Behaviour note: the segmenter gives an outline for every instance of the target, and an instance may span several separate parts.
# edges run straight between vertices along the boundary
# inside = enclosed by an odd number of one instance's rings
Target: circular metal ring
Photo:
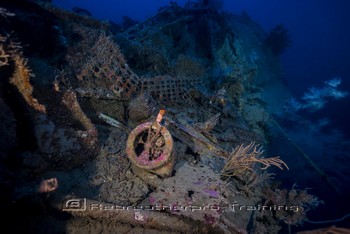
[[[157,122],[148,122],[138,126],[129,134],[127,142],[126,152],[130,160],[137,166],[144,169],[150,170],[154,170],[158,169],[163,166],[165,166],[168,162],[172,161],[173,141],[172,137],[168,130]],[[150,129],[148,128],[152,128],[151,130],[159,131],[160,137],[163,137],[164,141],[164,145],[162,147],[162,152],[157,158],[151,159],[149,153],[144,151],[139,154],[135,151],[139,143],[137,141],[141,134],[146,133]]]

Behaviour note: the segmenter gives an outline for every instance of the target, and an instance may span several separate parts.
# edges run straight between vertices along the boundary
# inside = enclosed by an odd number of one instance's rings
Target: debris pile
[[[153,18],[112,32],[111,25],[83,15],[56,8],[49,4],[28,1],[24,3],[7,3],[0,7],[0,66],[1,78],[0,106],[2,110],[0,129],[7,128],[7,133],[0,136],[1,146],[8,139],[9,145],[1,150],[1,160],[6,166],[4,180],[0,181],[1,189],[7,191],[5,209],[17,211],[36,202],[45,207],[30,219],[22,218],[23,225],[14,227],[18,232],[36,223],[49,223],[52,230],[59,232],[63,228],[74,231],[82,222],[92,229],[103,226],[104,231],[122,227],[125,232],[147,230],[208,233],[214,230],[218,233],[247,233],[255,227],[263,227],[271,234],[282,228],[272,212],[263,214],[276,223],[270,226],[248,209],[235,212],[231,204],[262,204],[267,200],[263,189],[269,187],[272,174],[265,171],[271,164],[284,170],[282,158],[268,157],[253,144],[264,146],[267,140],[263,127],[268,118],[268,109],[264,94],[271,80],[278,88],[278,60],[260,42],[267,34],[247,17],[217,12],[215,8],[186,6],[181,7],[173,3],[163,8]],[[27,189],[46,178],[55,178],[55,189],[41,190],[48,196],[43,196]],[[62,220],[55,217],[57,211],[70,216]],[[11,194],[15,191],[22,193],[15,200]],[[42,231],[46,226],[36,225],[35,231]],[[46,42],[41,45],[33,41],[33,33],[37,34],[35,41]],[[34,28],[32,33],[25,28]]]

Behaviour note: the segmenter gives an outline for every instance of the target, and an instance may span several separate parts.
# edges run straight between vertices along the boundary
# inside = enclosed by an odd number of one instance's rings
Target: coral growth
[[[262,148],[255,144],[255,142],[251,142],[249,145],[245,146],[241,145],[237,147],[231,152],[223,169],[222,172],[223,175],[236,177],[240,178],[244,178],[255,170],[254,168],[257,163],[261,164],[264,166],[260,169],[265,170],[271,166],[275,166],[283,170],[283,166],[288,169],[288,166],[278,157],[264,158],[260,156],[263,154]]]
[[[32,107],[36,110],[45,113],[46,111],[46,107],[38,102],[39,101],[32,96],[33,91],[33,87],[30,82],[30,77],[34,76],[34,74],[30,72],[32,71],[25,65],[27,65],[27,61],[18,55],[14,55],[13,60],[14,58],[15,66],[15,71],[11,79],[11,83],[15,85],[19,91],[21,93],[28,104],[28,105]]]
[[[9,38],[3,37],[0,34],[0,66],[8,65],[10,62],[13,63],[14,70],[11,78],[10,79],[10,83],[17,87],[18,90],[21,94],[28,105],[32,107],[36,110],[45,113],[46,111],[46,107],[39,103],[37,99],[33,97],[33,93],[34,89],[30,81],[30,80],[34,75],[27,65],[27,59],[24,58],[22,53],[20,44],[12,42]]]
[[[2,44],[3,43],[6,41],[6,37],[2,37],[0,34],[0,44],[1,42],[0,47],[0,66],[8,65],[8,61],[9,55],[7,54],[6,53]]]
[[[294,185],[291,190],[283,189],[284,190],[277,189],[273,191],[269,187],[265,192],[266,200],[265,205],[289,207],[291,209],[286,209],[271,211],[276,219],[290,226],[295,226],[302,225],[307,219],[306,213],[310,210],[314,209],[322,203],[317,197],[308,193],[306,189],[302,190],[294,188],[297,187]]]

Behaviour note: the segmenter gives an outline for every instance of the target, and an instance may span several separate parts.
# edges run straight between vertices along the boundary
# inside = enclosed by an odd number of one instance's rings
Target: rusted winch
[[[157,120],[153,122],[147,122],[142,124],[138,126],[129,134],[127,142],[126,151],[127,154],[132,163],[138,167],[148,171],[150,171],[162,177],[167,177],[171,175],[173,170],[175,158],[175,153],[173,145],[174,145],[172,137],[168,130],[162,125],[160,123],[163,115],[165,111],[161,110],[158,115]]]

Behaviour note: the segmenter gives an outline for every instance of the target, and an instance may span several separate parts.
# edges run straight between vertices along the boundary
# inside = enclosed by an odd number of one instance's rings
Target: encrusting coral
[[[74,118],[80,122],[82,124],[86,131],[94,132],[96,135],[97,131],[95,127],[92,123],[91,121],[82,110],[79,103],[75,92],[71,90],[67,90],[63,95],[62,99],[62,103],[68,108],[72,110],[72,114]]]

